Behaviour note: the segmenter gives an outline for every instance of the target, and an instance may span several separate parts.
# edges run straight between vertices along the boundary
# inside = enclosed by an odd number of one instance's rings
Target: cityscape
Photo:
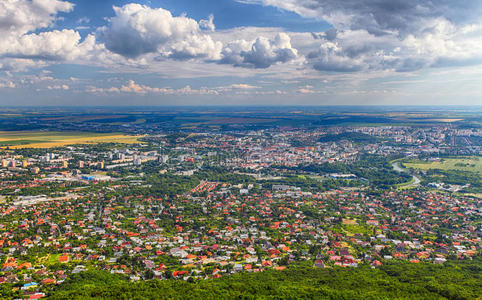
[[[0,299],[197,299],[423,299],[482,300],[482,0],[0,0]]]
[[[312,269],[355,268],[381,268],[395,264],[429,264],[443,266],[454,261],[479,263],[481,240],[480,229],[482,192],[481,129],[439,120],[429,125],[341,125],[287,127],[279,126],[230,130],[197,128],[154,134],[139,132],[120,142],[101,142],[118,135],[109,134],[99,141],[93,133],[89,141],[73,135],[74,144],[56,146],[51,143],[61,138],[68,144],[67,135],[48,131],[5,134],[1,154],[1,250],[3,262],[0,279],[4,293],[20,296],[45,296],[81,274],[95,270],[123,277],[126,281],[173,280],[197,282],[247,273],[282,272],[300,264]],[[230,123],[246,125],[244,117]],[[255,118],[249,127],[256,127]],[[50,139],[41,141],[40,135]]]

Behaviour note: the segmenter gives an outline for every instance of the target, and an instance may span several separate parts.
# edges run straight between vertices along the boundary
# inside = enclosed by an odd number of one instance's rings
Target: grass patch
[[[55,264],[59,262],[59,257],[62,255],[60,254],[50,254],[46,262],[46,264],[51,265]]]
[[[355,234],[371,234],[372,232],[373,231],[369,228],[365,226],[361,225],[357,225],[347,224],[348,225],[343,225],[343,229],[347,232],[348,232],[354,235]]]
[[[424,171],[432,169],[447,170],[455,170],[469,172],[482,173],[482,158],[474,156],[473,157],[457,158],[446,158],[439,161],[428,162],[424,161],[417,160],[413,160],[402,163],[406,168],[413,169],[423,170]]]

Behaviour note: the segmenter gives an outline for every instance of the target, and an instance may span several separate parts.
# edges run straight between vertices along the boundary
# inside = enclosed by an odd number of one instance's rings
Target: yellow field
[[[0,132],[0,146],[3,148],[9,147],[10,149],[25,148],[50,148],[78,144],[114,143],[139,143],[138,138],[143,136],[132,136],[119,133],[95,133],[73,132]]]

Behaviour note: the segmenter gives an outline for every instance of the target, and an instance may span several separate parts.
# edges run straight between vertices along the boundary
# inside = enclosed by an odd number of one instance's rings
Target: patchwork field
[[[482,158],[474,156],[474,157],[461,158],[453,159],[448,158],[437,161],[432,162],[418,161],[414,161],[404,162],[403,165],[407,168],[412,169],[427,170],[431,169],[450,170],[455,170],[472,172],[477,173],[482,173]]]
[[[0,132],[0,147],[8,147],[12,149],[21,148],[48,148],[59,147],[76,144],[116,143],[137,143],[140,136],[133,136],[116,133],[96,133],[74,132],[44,132],[40,131],[36,132]]]

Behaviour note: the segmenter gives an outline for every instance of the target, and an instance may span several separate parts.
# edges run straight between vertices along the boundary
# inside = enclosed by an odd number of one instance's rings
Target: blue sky
[[[456,1],[404,0],[377,1],[367,0],[207,0],[112,1],[80,0],[74,1],[52,0],[6,0],[0,3],[0,33],[4,37],[0,42],[0,105],[341,105],[482,105],[482,3],[477,0]]]
[[[158,1],[136,1],[134,2],[154,8],[163,8],[169,10],[174,15],[178,16],[184,14],[196,20],[206,19],[209,15],[213,14],[216,18],[216,28],[221,29],[227,29],[244,26],[267,27],[280,27],[290,31],[324,31],[332,26],[328,23],[318,20],[304,18],[294,12],[284,10],[269,6],[265,6],[257,4],[249,4],[238,2],[231,0],[200,0],[196,1],[188,0],[166,0]],[[97,27],[106,25],[105,17],[114,17],[113,6],[122,6],[133,2],[134,1],[92,0],[84,0],[80,1],[72,1],[75,5],[75,10],[67,14],[61,14],[66,20],[57,22],[59,28],[65,27],[74,28],[78,26],[78,21],[84,18],[90,20],[90,26]],[[83,30],[82,34],[88,33],[88,30]]]

